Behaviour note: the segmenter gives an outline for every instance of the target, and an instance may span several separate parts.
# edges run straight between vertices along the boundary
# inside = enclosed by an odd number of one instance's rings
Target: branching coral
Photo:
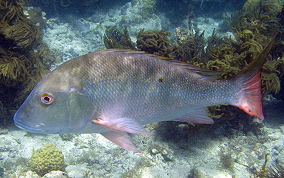
[[[209,59],[206,63],[205,68],[221,72],[221,78],[226,78],[231,77],[238,73],[241,69],[245,67],[246,64],[250,62],[251,61],[246,61],[249,55],[250,56],[251,56],[251,52],[249,52],[250,46],[245,45],[241,47],[240,43],[230,38],[221,38],[216,35],[214,35],[209,38],[207,52],[208,50],[209,55]]]

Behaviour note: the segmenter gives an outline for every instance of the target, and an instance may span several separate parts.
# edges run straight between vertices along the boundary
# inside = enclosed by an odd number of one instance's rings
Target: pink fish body
[[[213,120],[207,116],[205,107],[220,104],[229,104],[237,106],[249,114],[263,119],[261,96],[261,86],[260,69],[272,45],[272,40],[268,45],[247,68],[240,72],[236,77],[226,80],[220,80],[216,78],[216,72],[203,69],[185,63],[135,51],[121,50],[110,50],[98,51],[69,60],[61,65],[42,79],[33,90],[14,116],[15,123],[18,127],[31,132],[44,133],[100,133],[108,139],[126,149],[138,152],[127,133],[142,134],[152,134],[143,128],[143,125],[161,121],[180,121],[204,124],[214,124]]]

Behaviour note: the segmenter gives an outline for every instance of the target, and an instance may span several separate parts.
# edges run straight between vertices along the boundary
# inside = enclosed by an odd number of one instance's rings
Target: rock
[[[89,170],[86,168],[86,164],[83,164],[79,165],[70,165],[65,168],[67,169],[65,169],[69,176],[73,178],[82,178],[86,176]]]
[[[18,171],[11,176],[11,177],[20,178],[40,178],[40,176],[38,176],[35,172],[31,171],[24,172],[20,171]]]
[[[67,173],[60,171],[52,171],[48,173],[43,176],[43,178],[69,178],[69,175],[68,177]]]

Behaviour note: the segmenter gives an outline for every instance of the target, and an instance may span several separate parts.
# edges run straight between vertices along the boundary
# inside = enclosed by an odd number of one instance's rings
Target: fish
[[[250,64],[235,76],[228,79],[219,79],[220,72],[203,69],[187,63],[138,51],[115,49],[111,49],[93,52],[70,60],[60,65],[44,77],[34,88],[15,114],[13,119],[16,126],[29,132],[45,134],[84,133],[99,133],[112,142],[127,150],[140,152],[132,142],[129,134],[136,134],[153,135],[143,127],[143,125],[162,121],[177,121],[201,124],[214,124],[213,118],[209,118],[205,107],[221,104],[228,104],[238,107],[250,115],[263,119],[261,88],[261,68],[273,44],[273,38]]]

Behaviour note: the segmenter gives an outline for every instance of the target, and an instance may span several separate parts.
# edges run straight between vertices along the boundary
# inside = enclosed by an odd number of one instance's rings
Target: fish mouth
[[[41,129],[36,128],[28,126],[25,124],[19,122],[15,120],[14,121],[15,125],[19,128],[26,131],[34,133],[41,133],[41,134],[45,133],[45,131]]]
[[[46,130],[33,127],[27,125],[17,121],[18,120],[14,120],[14,124],[19,128],[28,132],[40,134],[62,134],[67,133],[62,130],[59,130],[55,132]]]
[[[28,119],[24,119],[26,118],[30,118],[29,117],[26,113],[21,110],[22,107],[20,107],[18,111],[15,114],[13,118],[14,122],[15,125],[19,128],[28,132],[43,134],[47,132],[46,131],[42,129],[32,126],[29,125],[31,124],[27,124],[29,123],[24,121]]]

